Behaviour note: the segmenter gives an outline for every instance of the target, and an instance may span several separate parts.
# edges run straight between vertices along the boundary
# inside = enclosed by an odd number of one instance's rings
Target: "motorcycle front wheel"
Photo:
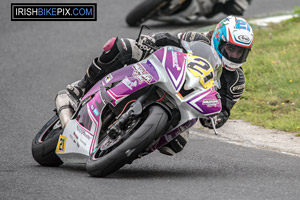
[[[32,143],[32,153],[34,160],[38,163],[43,166],[50,166],[55,167],[60,165],[64,163],[60,159],[55,152],[58,140],[62,132],[61,126],[55,126],[59,123],[59,119],[57,115],[54,115],[42,128],[36,135],[33,140]]]
[[[138,26],[144,22],[145,21],[149,19],[157,13],[163,6],[167,5],[170,1],[171,0],[146,0],[144,1],[138,5],[130,12],[129,13],[126,18],[126,21],[129,26]]]
[[[92,176],[99,177],[104,177],[114,172],[119,169],[126,164],[131,162],[135,159],[143,152],[153,144],[153,142],[159,138],[164,130],[168,119],[168,116],[166,112],[162,107],[158,106],[152,106],[146,111],[137,119],[132,120],[127,123],[127,127],[125,132],[116,139],[112,139],[108,136],[101,140],[90,156],[86,165],[86,169],[88,173]]]

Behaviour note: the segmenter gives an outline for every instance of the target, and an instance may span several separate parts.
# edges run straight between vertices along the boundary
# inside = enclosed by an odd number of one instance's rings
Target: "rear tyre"
[[[62,132],[61,126],[55,126],[58,122],[59,124],[59,119],[57,115],[54,115],[42,128],[37,134],[33,140],[32,143],[32,153],[34,160],[38,163],[43,166],[51,166],[56,167],[64,163],[60,159],[55,152],[58,140]]]
[[[110,139],[108,136],[101,141],[94,150],[90,156],[88,161],[86,165],[86,170],[91,176],[102,177],[106,176],[121,168],[123,166],[128,163],[130,163],[135,159],[143,152],[152,145],[153,142],[160,137],[164,129],[168,119],[168,116],[165,110],[159,106],[152,106],[144,115],[138,119],[127,122],[128,126],[126,129],[127,131],[118,138],[114,140]]]
[[[126,18],[126,21],[129,26],[138,26],[156,14],[163,6],[167,4],[170,0],[147,0],[145,1],[144,1],[138,5],[130,12],[129,13]]]

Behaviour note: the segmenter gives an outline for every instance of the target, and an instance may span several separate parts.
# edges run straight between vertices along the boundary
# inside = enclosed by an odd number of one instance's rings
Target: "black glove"
[[[169,33],[165,33],[161,32],[162,33],[157,33],[153,35],[154,39],[156,40],[155,42],[156,46],[162,47],[163,46],[173,46],[177,47],[182,48],[181,44],[180,39],[174,36]]]
[[[229,116],[228,112],[224,110],[225,111],[221,111],[218,115],[216,121],[215,119],[215,124],[216,128],[220,128],[221,127],[225,124],[229,117]],[[200,118],[199,120],[202,125],[202,126],[206,127],[210,129],[213,129],[213,127],[211,123],[211,120],[210,119],[206,119]]]

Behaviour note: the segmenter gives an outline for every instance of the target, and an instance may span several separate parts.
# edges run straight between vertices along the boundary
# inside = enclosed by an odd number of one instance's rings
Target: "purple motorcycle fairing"
[[[149,60],[147,63],[138,63],[131,65],[129,65],[109,74],[95,84],[85,95],[82,99],[82,101],[88,98],[93,95],[93,96],[80,110],[77,115],[75,119],[78,125],[79,126],[92,136],[92,144],[89,153],[91,153],[95,146],[95,141],[100,128],[101,128],[101,117],[102,111],[106,104],[107,100],[115,106],[124,98],[137,91],[147,86],[157,82],[159,78],[158,74],[153,66]],[[101,94],[101,86],[107,86],[112,83],[116,83],[117,81],[117,85],[107,90],[105,88],[105,94]]]
[[[176,94],[180,90],[184,82],[186,74],[186,54],[181,52],[175,51],[179,48],[173,47],[167,47],[159,50],[153,53],[163,65],[176,91]]]
[[[221,111],[222,107],[219,95],[218,96],[218,92],[215,91],[214,87],[211,88],[189,99],[186,103],[205,116],[212,116],[219,113]]]
[[[127,66],[117,71],[110,74],[112,76],[112,80],[110,80],[104,83],[104,86],[113,82],[121,81],[117,84],[117,85],[108,90],[107,89],[107,94],[113,99],[112,104],[115,105],[117,104],[123,99],[135,92],[145,87],[155,83],[159,80],[159,75],[150,61],[145,62],[147,63],[138,63]]]
[[[104,86],[108,86],[109,84],[118,82],[118,84],[111,88],[106,91],[108,95],[111,99],[111,102],[114,106],[118,104],[121,100],[125,98],[131,94],[149,85],[156,83],[159,79],[159,75],[150,61],[145,62],[147,63],[138,63],[126,66],[116,71],[111,73],[106,76],[91,88],[91,90],[82,98],[84,99],[99,90],[101,84]]]
[[[81,100],[84,100],[95,94],[79,111],[76,119],[79,125],[87,131],[93,138],[92,144],[90,149],[90,153],[94,149],[95,141],[101,127],[101,118],[102,110],[109,101],[114,106],[115,106],[126,97],[141,89],[159,81],[159,77],[158,73],[151,62],[149,60],[145,63],[138,63],[126,66],[118,70],[107,75],[93,86]],[[186,60],[185,58],[186,54],[176,51],[173,48],[167,47],[159,50],[153,53],[163,65],[175,89],[176,93],[180,90],[184,82],[186,74]],[[193,107],[196,110],[206,116],[220,112],[221,108],[221,103],[217,96],[217,92],[212,88],[186,100],[186,103]],[[152,147],[152,151],[166,144],[177,136],[182,132],[192,126],[196,121],[196,119],[192,119],[183,123],[165,135]],[[116,84],[112,88],[112,83]]]

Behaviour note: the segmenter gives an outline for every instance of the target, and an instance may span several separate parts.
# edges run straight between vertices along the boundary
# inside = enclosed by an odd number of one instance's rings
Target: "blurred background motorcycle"
[[[159,21],[171,23],[176,23],[187,24],[194,23],[198,18],[203,16],[207,18],[210,18],[220,13],[223,13],[227,15],[234,15],[239,16],[243,15],[244,11],[248,8],[252,0],[150,0],[152,1],[146,0],[137,5],[134,9],[130,11],[126,17],[126,21],[129,26],[138,26],[149,19]]]

